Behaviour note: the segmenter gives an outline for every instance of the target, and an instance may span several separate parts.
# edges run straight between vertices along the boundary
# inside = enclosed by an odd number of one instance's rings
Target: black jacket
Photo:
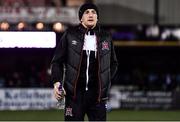
[[[51,79],[54,83],[56,82],[60,82],[64,81],[64,87],[66,91],[67,95],[69,95],[75,98],[76,98],[76,92],[77,84],[80,73],[80,66],[81,68],[83,50],[84,38],[87,29],[82,26],[83,25],[78,25],[78,26],[67,29],[63,35],[56,48],[56,50],[53,58],[51,64],[51,74]],[[95,26],[95,31],[97,42],[97,47],[98,69],[98,97],[98,101],[102,100],[106,100],[108,98],[108,94],[111,83],[111,80],[115,73],[117,69],[117,61],[111,37],[106,31],[101,30],[99,26]]]

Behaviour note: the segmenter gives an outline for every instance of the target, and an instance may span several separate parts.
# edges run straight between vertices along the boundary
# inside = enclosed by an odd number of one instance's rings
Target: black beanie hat
[[[96,11],[97,15],[98,18],[99,14],[98,9],[96,5],[92,3],[86,3],[82,5],[79,10],[79,19],[80,21],[82,17],[84,12],[88,9],[94,9]]]

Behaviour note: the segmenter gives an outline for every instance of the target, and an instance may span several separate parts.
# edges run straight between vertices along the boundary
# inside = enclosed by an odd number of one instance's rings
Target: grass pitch
[[[110,121],[156,121],[154,120],[159,121],[180,121],[180,110],[176,111],[171,111],[149,110],[112,110],[112,111],[107,113],[107,120]],[[25,111],[0,111],[0,121],[63,121],[63,111],[61,110],[29,110]],[[87,118],[86,119],[87,121]]]

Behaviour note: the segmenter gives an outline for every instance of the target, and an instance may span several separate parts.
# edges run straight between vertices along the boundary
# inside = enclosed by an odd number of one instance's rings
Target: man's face
[[[81,23],[87,28],[94,28],[96,26],[98,19],[97,18],[97,14],[95,10],[93,9],[87,9],[83,14],[82,18],[81,19]]]

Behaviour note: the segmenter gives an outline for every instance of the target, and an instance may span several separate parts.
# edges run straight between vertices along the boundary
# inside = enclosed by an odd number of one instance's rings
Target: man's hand
[[[59,90],[60,82],[56,82],[55,84],[54,82],[54,95],[57,100],[63,99],[66,94],[66,93],[63,87],[62,86],[62,91]]]

